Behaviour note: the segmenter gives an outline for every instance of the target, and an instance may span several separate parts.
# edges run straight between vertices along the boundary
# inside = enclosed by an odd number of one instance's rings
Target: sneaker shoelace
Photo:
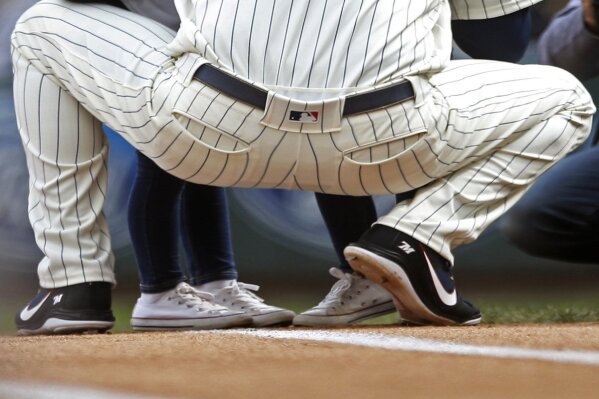
[[[193,308],[199,311],[207,311],[211,313],[217,312],[225,309],[225,308],[215,303],[215,296],[210,293],[197,290],[186,283],[180,283],[173,292],[172,294],[167,297],[167,300],[177,300],[178,305],[184,305],[189,308]]]
[[[217,295],[229,297],[231,301],[228,305],[232,306],[241,305],[242,309],[248,308],[249,310],[270,307],[264,303],[265,300],[253,293],[261,288],[257,285],[240,282],[236,282],[229,286],[222,288]]]
[[[352,286],[353,281],[354,277],[352,274],[343,272],[343,271],[337,268],[330,268],[329,273],[334,277],[339,280],[334,284],[329,292],[325,297],[319,304],[318,307],[327,307],[330,305],[334,305],[339,304],[342,300],[344,295]]]

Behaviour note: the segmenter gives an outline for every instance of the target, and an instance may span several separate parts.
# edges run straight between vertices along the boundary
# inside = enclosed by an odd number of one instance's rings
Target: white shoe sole
[[[65,334],[76,333],[93,332],[102,333],[110,329],[114,326],[114,322],[104,321],[65,320],[54,318],[48,318],[39,329],[32,330],[24,329],[18,329],[18,335],[33,335],[56,334]]]
[[[180,319],[156,318],[140,318],[132,317],[130,322],[132,329],[137,331],[158,330],[171,330],[194,329],[221,329],[237,327],[245,327],[251,325],[252,321],[251,317],[244,315],[234,315],[236,316],[210,318]]]
[[[420,299],[413,287],[407,275],[403,269],[391,261],[359,247],[351,246],[347,246],[344,251],[347,260],[352,268],[362,274],[367,278],[385,288],[393,297],[395,305],[402,319],[413,324],[463,325],[475,325],[480,323],[481,318],[470,320],[464,323],[459,323],[437,315],[430,310]]]
[[[388,301],[368,308],[341,315],[321,315],[299,314],[293,320],[293,325],[302,326],[341,326],[353,324],[372,318],[396,312],[396,308],[393,301]]]
[[[290,325],[294,319],[295,313],[289,310],[283,310],[277,310],[269,313],[254,315],[250,315],[253,321],[252,323],[252,327],[284,326],[286,325]]]

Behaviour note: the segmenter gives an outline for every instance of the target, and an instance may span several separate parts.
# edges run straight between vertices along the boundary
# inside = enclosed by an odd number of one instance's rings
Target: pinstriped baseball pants
[[[203,59],[192,53],[173,60],[164,49],[174,33],[147,19],[108,6],[82,5],[55,0],[38,3],[21,18],[12,37],[15,78],[15,105],[30,172],[30,219],[44,257],[38,266],[41,286],[50,288],[88,281],[115,281],[109,234],[102,212],[106,188],[108,145],[99,128],[103,121],[168,172],[191,182],[224,186],[284,188],[354,195],[398,193],[418,188],[416,198],[399,204],[378,222],[410,234],[452,260],[451,248],[476,238],[483,229],[510,207],[541,174],[586,138],[595,108],[586,90],[566,72],[550,67],[517,65],[486,61],[451,62],[448,68],[429,79],[411,76],[417,98],[384,108],[340,119],[341,97],[317,101],[298,100],[271,92],[265,112],[219,93],[191,77]],[[320,127],[284,121],[290,105],[298,110],[319,111],[324,122]]]

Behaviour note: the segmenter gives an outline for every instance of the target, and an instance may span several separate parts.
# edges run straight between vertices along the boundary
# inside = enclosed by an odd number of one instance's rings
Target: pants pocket
[[[175,109],[172,113],[184,128],[184,134],[190,135],[195,142],[213,151],[229,155],[238,155],[245,154],[250,150],[250,145],[233,134],[225,131],[211,124],[188,113],[180,110]]]
[[[390,137],[386,139],[363,144],[343,151],[343,156],[345,160],[351,163],[362,166],[369,165],[378,165],[393,161],[407,152],[419,142],[422,138],[428,134],[426,130],[412,131],[400,136]]]

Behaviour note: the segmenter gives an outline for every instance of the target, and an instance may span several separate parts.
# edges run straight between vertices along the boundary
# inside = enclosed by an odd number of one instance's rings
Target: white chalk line
[[[194,331],[189,333],[212,334],[235,334],[267,338],[317,341],[384,349],[406,351],[427,352],[431,353],[498,358],[506,358],[536,360],[560,363],[569,363],[599,366],[599,352],[595,351],[557,350],[524,348],[519,347],[474,345],[418,338],[377,333],[351,332],[342,332],[327,330],[293,330],[232,329],[228,330],[216,330]]]
[[[24,381],[4,380],[0,379],[0,398],[21,399],[63,399],[67,398],[88,399],[167,399],[166,397],[150,396],[121,391],[105,390],[61,384],[52,384]]]

